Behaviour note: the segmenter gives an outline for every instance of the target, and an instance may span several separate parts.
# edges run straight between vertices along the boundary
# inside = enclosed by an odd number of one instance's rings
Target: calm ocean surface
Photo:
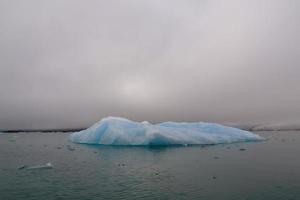
[[[175,199],[246,200],[300,200],[300,131],[273,132],[256,132],[269,140],[263,142],[230,144],[224,145],[176,147],[120,147],[93,145],[86,145],[74,144],[68,141],[68,133],[10,133],[0,134],[0,200],[59,200],[68,199],[72,200],[115,199]],[[17,169],[24,165],[33,165],[44,164],[49,162],[53,164],[53,169],[23,170]]]

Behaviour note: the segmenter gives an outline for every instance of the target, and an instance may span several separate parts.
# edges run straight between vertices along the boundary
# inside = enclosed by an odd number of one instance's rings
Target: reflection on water
[[[73,144],[68,141],[68,133],[36,133],[0,134],[0,199],[6,200],[31,199],[151,199],[228,199],[232,200],[249,199],[300,199],[300,132],[259,132],[262,136],[269,139],[263,142],[206,146],[172,147],[121,147]],[[54,165],[52,169],[34,170],[19,170],[18,168],[25,165],[29,166],[44,164],[50,162]]]

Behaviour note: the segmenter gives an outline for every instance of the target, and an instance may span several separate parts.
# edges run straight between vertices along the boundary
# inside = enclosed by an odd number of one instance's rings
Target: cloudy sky
[[[300,119],[300,1],[296,0],[137,0],[53,0],[49,1],[31,0],[0,0],[0,128],[64,128],[85,127],[106,116],[121,116],[135,120],[156,122],[169,120],[180,121],[244,122],[271,122]]]

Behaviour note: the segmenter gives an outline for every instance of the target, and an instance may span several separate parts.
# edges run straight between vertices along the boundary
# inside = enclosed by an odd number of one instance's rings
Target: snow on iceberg
[[[152,124],[148,122],[134,122],[127,119],[114,117],[109,117],[103,119],[89,128],[79,132],[72,133],[70,136],[70,140],[75,143],[97,144],[108,145],[184,145],[207,144],[215,144],[239,142],[256,141],[265,140],[261,136],[242,130],[213,123],[196,122],[194,123],[185,123],[167,122],[156,124]]]

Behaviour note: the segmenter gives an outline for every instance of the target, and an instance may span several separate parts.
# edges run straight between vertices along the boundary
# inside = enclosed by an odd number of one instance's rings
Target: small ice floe
[[[67,149],[70,151],[75,151],[75,148],[69,145],[67,145]]]
[[[120,166],[124,167],[126,165],[123,163],[119,163],[118,165],[120,168]]]
[[[21,170],[25,169],[29,166],[25,165],[20,166],[18,169]]]
[[[53,164],[52,166],[51,162],[49,162],[43,165],[36,165],[30,166],[24,165],[18,168],[20,170],[26,169],[27,170],[43,169],[51,169],[53,168]]]

